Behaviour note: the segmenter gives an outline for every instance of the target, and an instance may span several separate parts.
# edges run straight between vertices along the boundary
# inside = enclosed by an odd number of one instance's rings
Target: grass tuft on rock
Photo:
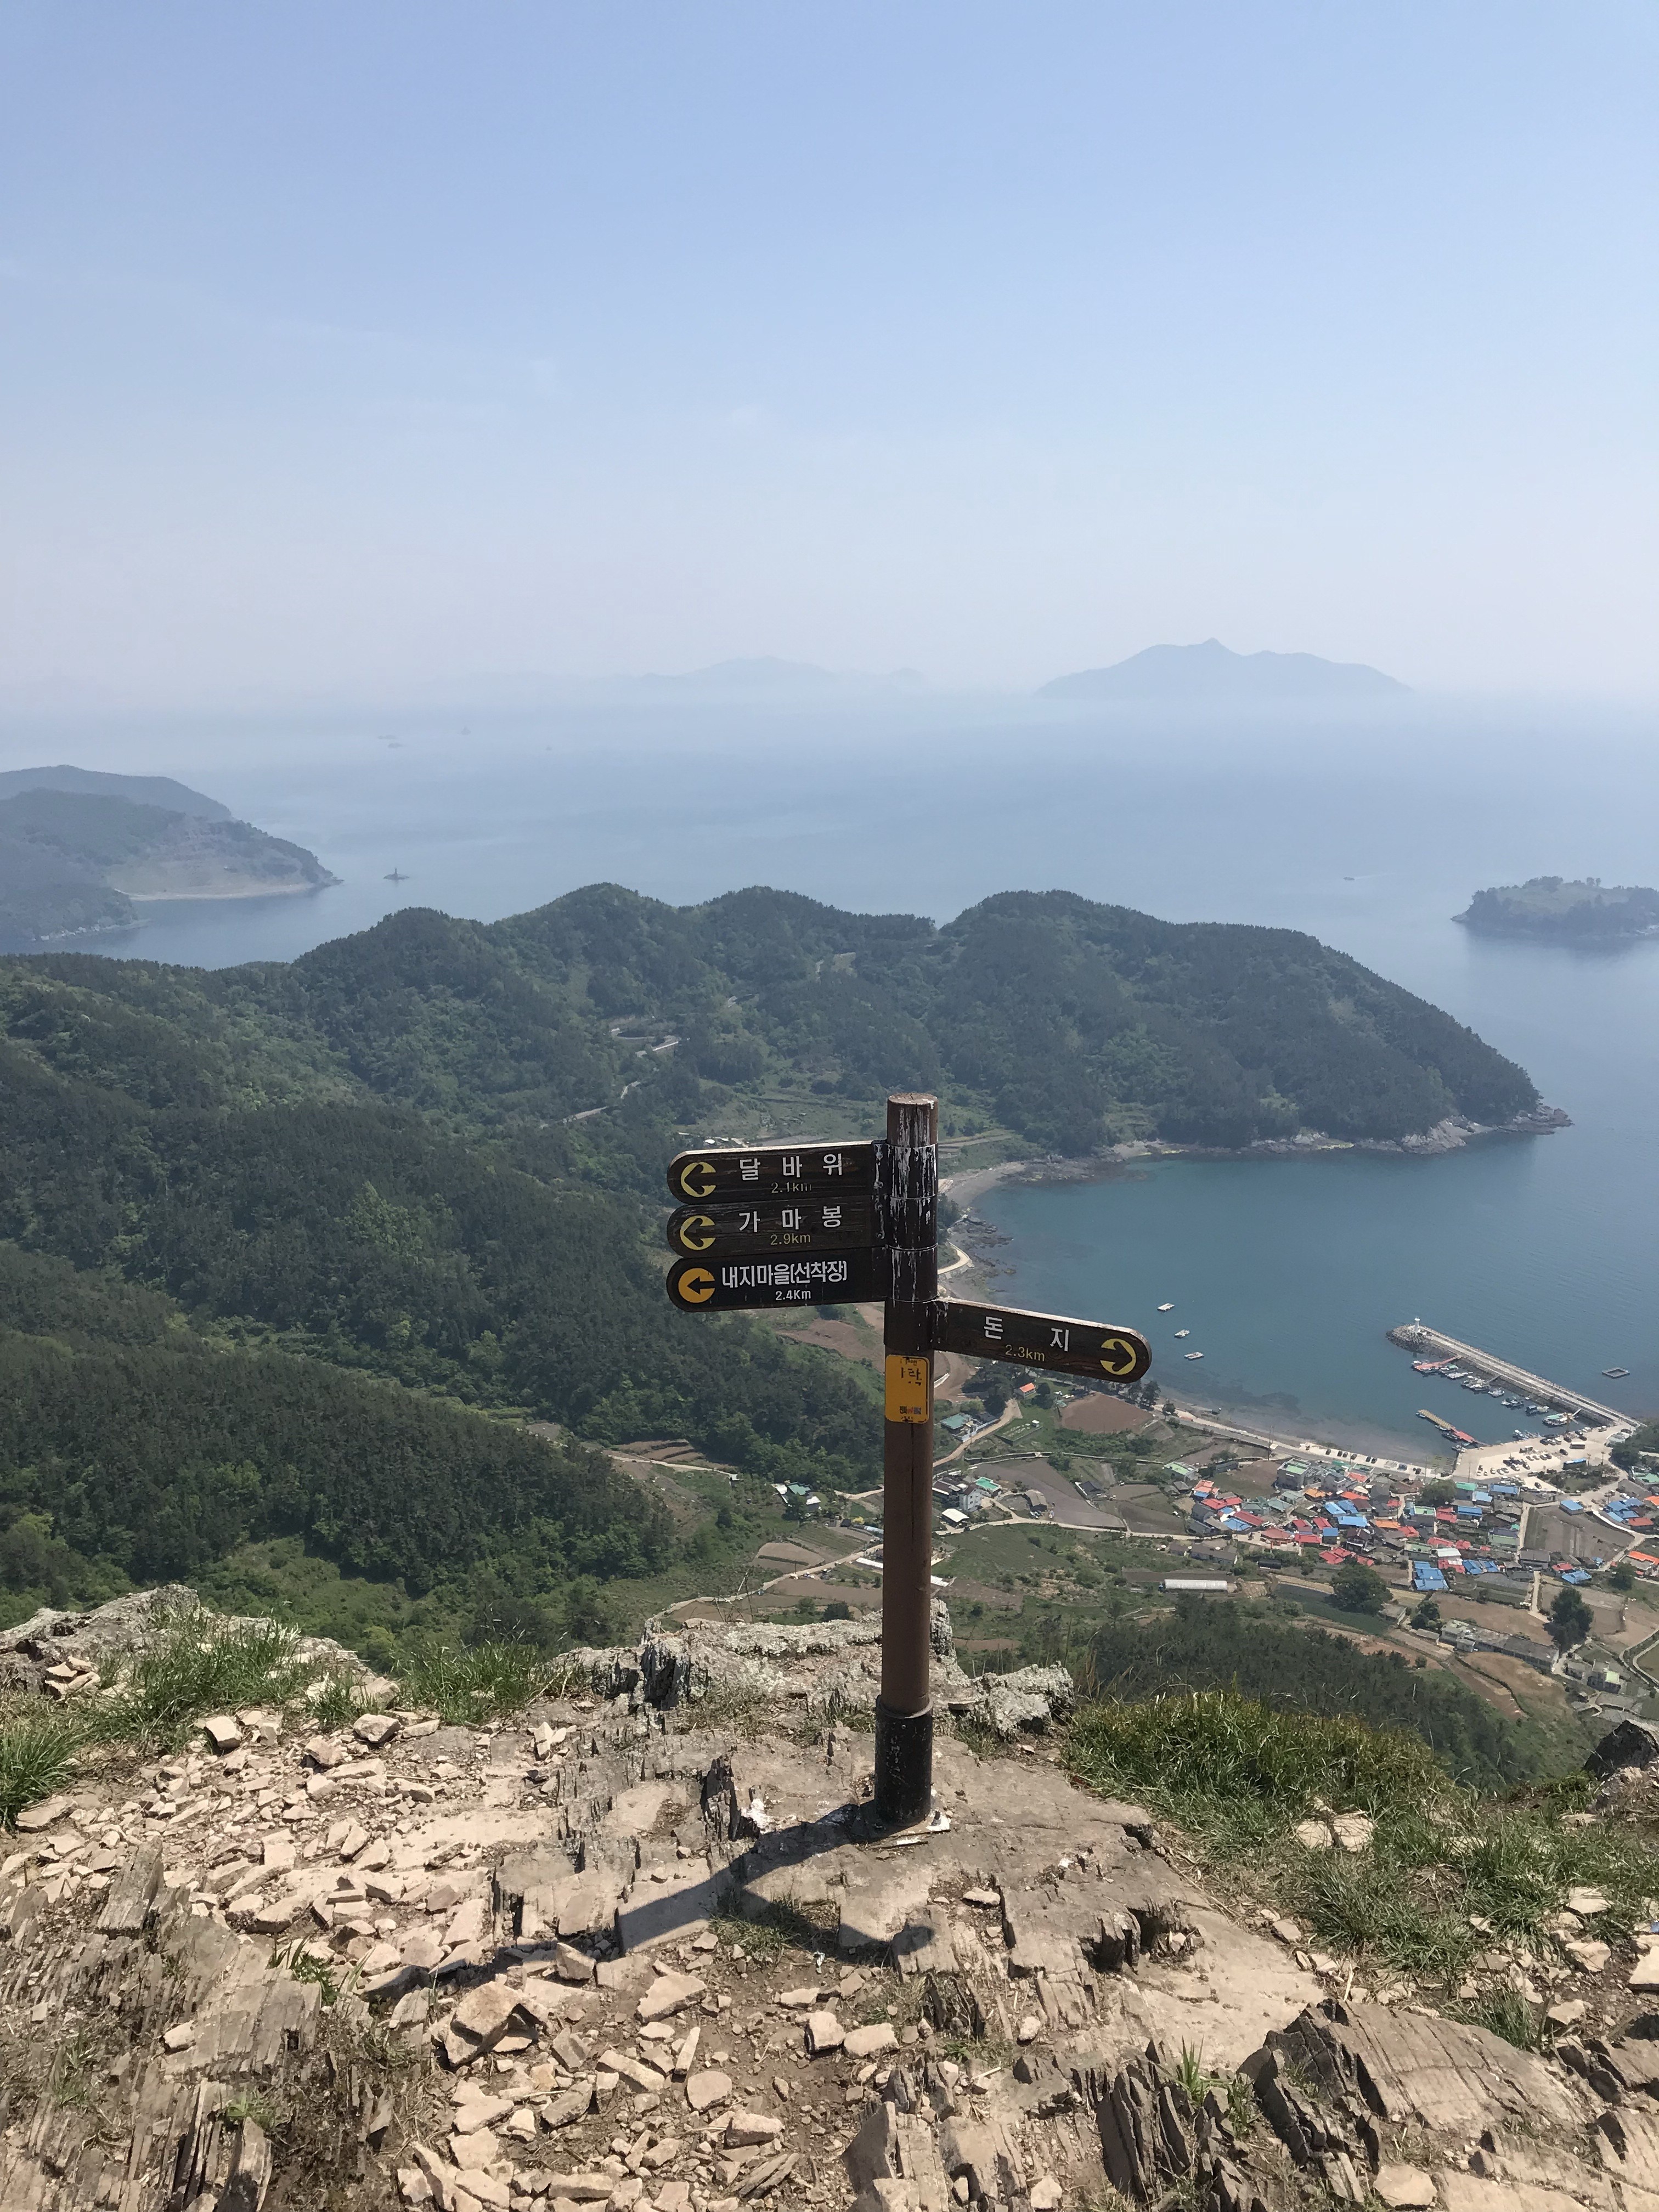
[[[131,1658],[119,1687],[87,1709],[83,1725],[87,1741],[125,1744],[149,1752],[177,1749],[195,1722],[210,1714],[255,1705],[283,1706],[299,1698],[319,1670],[298,1656],[298,1632],[268,1620],[228,1621],[199,1610],[177,1615],[153,1644]]]
[[[464,1647],[429,1644],[416,1648],[403,1671],[400,1687],[406,1704],[437,1711],[447,1723],[463,1724],[489,1721],[522,1709],[538,1697],[565,1694],[576,1685],[578,1671],[568,1659],[550,1658],[526,1643],[487,1643]]]
[[[69,1776],[79,1741],[79,1731],[67,1713],[55,1708],[34,1709],[40,1701],[32,1701],[28,1708],[14,1707],[0,1716],[0,1829],[11,1829],[19,1812],[50,1796]]]
[[[1538,2051],[1543,2041],[1539,2019],[1521,1993],[1512,1986],[1501,1985],[1492,1990],[1482,2002],[1463,2012],[1461,2016],[1468,2023],[1483,2028],[1523,2051]]]
[[[325,1674],[307,1687],[305,1701],[317,1729],[326,1732],[345,1726],[369,1710],[371,1701],[364,1696],[358,1678],[340,1668]]]
[[[834,1926],[811,1915],[789,1899],[762,1902],[758,1911],[744,1912],[735,1893],[729,1893],[718,1902],[709,1924],[714,1933],[733,1950],[741,1950],[750,1960],[769,1963],[790,1947],[819,1956],[834,1945]]]

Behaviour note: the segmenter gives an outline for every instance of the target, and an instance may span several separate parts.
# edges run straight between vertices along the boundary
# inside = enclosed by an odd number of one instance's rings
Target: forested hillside
[[[417,1592],[511,1546],[548,1575],[643,1573],[665,1559],[672,1535],[665,1514],[615,1472],[608,1457],[309,1359],[215,1348],[167,1318],[151,1327],[164,1302],[117,1286],[100,1297],[95,1278],[36,1279],[54,1264],[0,1251],[0,1494],[15,1516],[0,1534],[0,1583],[42,1583],[64,1601],[91,1566],[114,1587],[190,1578],[249,1539],[296,1534],[316,1541],[349,1572],[401,1577]],[[45,1322],[41,1334],[21,1334],[16,1322]]]
[[[705,1079],[744,1091],[769,1082],[865,1101],[900,1083],[938,1085],[961,1124],[991,1119],[1037,1146],[1077,1153],[1127,1135],[1230,1146],[1310,1127],[1343,1137],[1397,1139],[1458,1112],[1484,1124],[1506,1120],[1537,1103],[1527,1075],[1443,1012],[1300,933],[1229,925],[1175,925],[1063,893],[1000,895],[939,929],[916,917],[848,915],[792,895],[752,890],[680,910],[599,885],[480,933],[562,1001],[619,1024],[680,1036],[676,1057]]]
[[[15,1592],[190,1572],[260,1536],[291,1535],[353,1573],[394,1577],[410,1590],[473,1575],[511,1553],[516,1589],[556,1590],[569,1577],[657,1571],[677,1542],[590,1449],[556,1449],[478,1412],[559,1423],[585,1446],[680,1434],[755,1479],[859,1487],[876,1479],[878,1426],[861,1376],[738,1317],[686,1322],[660,1293],[664,1162],[687,1135],[805,1127],[816,1114],[871,1129],[889,1086],[938,1086],[951,1130],[999,1124],[1028,1144],[1078,1152],[1126,1133],[1231,1143],[1309,1123],[1348,1134],[1401,1135],[1455,1111],[1490,1122],[1534,1102],[1528,1079],[1449,1018],[1304,936],[1256,929],[1178,927],[1060,894],[992,899],[942,931],[915,917],[845,915],[791,895],[750,890],[682,910],[601,885],[489,927],[415,909],[290,963],[209,973],[70,955],[0,961],[0,1365],[7,1380],[0,1446],[0,1583]]]

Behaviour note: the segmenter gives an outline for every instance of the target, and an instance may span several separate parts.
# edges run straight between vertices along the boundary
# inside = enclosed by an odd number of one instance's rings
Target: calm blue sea
[[[593,695],[532,714],[441,714],[0,726],[0,766],[52,760],[181,776],[265,828],[312,847],[344,881],[309,898],[159,909],[113,952],[206,965],[287,957],[412,903],[489,920],[605,878],[678,902],[764,882],[852,908],[951,915],[995,890],[1062,886],[1162,915],[1305,928],[1447,1008],[1527,1066],[1572,1129],[1421,1163],[1353,1156],[1291,1162],[1174,1163],[1093,1185],[999,1190],[982,1208],[1012,1235],[1018,1301],[1193,1333],[1161,1370],[1213,1403],[1259,1409],[1344,1437],[1431,1442],[1414,1407],[1430,1402],[1481,1436],[1504,1436],[1515,1419],[1491,1401],[1416,1377],[1382,1332],[1413,1314],[1639,1412],[1659,1411],[1659,942],[1595,956],[1473,939],[1449,920],[1477,886],[1542,872],[1655,881],[1655,717],[1548,706],[1424,702],[1369,719],[1236,721],[988,699],[697,706]],[[1173,1356],[1201,1347],[1202,1370]]]

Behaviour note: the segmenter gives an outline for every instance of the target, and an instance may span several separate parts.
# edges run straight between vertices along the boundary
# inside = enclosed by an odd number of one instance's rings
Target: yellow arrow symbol
[[[1135,1346],[1122,1338],[1109,1337],[1103,1339],[1100,1348],[1100,1364],[1106,1372],[1115,1377],[1131,1372],[1136,1364],[1138,1351]]]
[[[686,1303],[696,1305],[705,1304],[713,1295],[715,1286],[715,1278],[707,1268],[696,1267],[684,1270],[679,1277],[676,1286],[678,1297]]]
[[[678,1238],[684,1249],[689,1252],[701,1252],[708,1250],[714,1240],[714,1225],[711,1218],[704,1215],[691,1215],[680,1224]]]
[[[716,1186],[715,1170],[712,1163],[703,1160],[692,1160],[681,1171],[680,1182],[683,1194],[692,1200],[702,1200],[712,1195]]]

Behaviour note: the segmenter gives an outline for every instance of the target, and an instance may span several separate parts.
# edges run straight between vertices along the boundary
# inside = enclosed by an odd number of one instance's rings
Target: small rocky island
[[[1568,945],[1605,944],[1644,936],[1659,930],[1659,891],[1648,887],[1606,885],[1597,878],[1570,880],[1557,877],[1539,877],[1519,885],[1484,889],[1475,893],[1467,910],[1453,919],[1482,933],[1525,937]]]
[[[337,882],[310,851],[234,818],[223,805],[166,779],[127,777],[66,768],[14,771],[0,778],[0,945],[27,950],[135,924],[143,902],[161,900],[234,898],[312,891]]]

